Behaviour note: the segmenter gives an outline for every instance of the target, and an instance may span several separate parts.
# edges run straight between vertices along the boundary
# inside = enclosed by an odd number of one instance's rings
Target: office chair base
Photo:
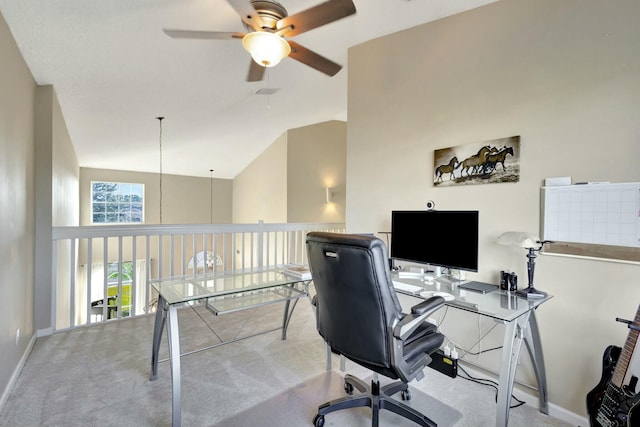
[[[403,400],[410,400],[410,394],[407,384],[399,381],[380,387],[380,383],[375,379],[371,381],[371,386],[369,386],[357,377],[347,374],[345,377],[345,391],[350,395],[345,397],[331,401],[319,406],[318,413],[313,420],[314,427],[320,427],[324,426],[324,416],[332,412],[344,409],[368,406],[372,409],[372,427],[378,427],[379,423],[379,413],[380,409],[386,409],[425,427],[437,427],[437,424],[430,419],[413,408],[391,397],[391,396],[401,391]],[[354,388],[358,389],[362,393],[357,395],[352,395]]]

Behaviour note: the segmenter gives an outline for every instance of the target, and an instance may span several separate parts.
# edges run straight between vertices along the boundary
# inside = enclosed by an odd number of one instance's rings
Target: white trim
[[[38,338],[39,338],[52,335],[53,333],[53,327],[49,327],[49,328],[40,329],[36,330],[35,337]]]
[[[555,418],[575,426],[589,426],[589,420],[585,417],[577,414],[569,410],[551,402],[548,402],[549,410],[549,415]],[[525,389],[533,386],[522,384],[516,381],[514,385],[514,394],[519,400],[523,401],[529,406],[538,410],[538,405],[539,401],[537,393]],[[497,376],[487,375],[487,372],[478,369],[475,365],[469,364],[469,362],[463,362],[465,370],[475,377],[497,381]]]
[[[26,363],[27,359],[31,352],[34,346],[36,339],[35,333],[31,338],[23,354],[14,370],[12,375],[0,398],[0,412],[2,412],[7,401],[14,388],[18,378],[22,370]]]

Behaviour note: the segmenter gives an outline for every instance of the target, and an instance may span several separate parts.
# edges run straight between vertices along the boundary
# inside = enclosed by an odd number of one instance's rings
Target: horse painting
[[[463,185],[508,182],[518,182],[520,175],[520,136],[511,136],[513,137],[502,138],[470,144],[449,147],[435,150],[434,155],[434,178],[433,185],[438,186]]]
[[[457,157],[454,156],[449,162],[448,164],[442,165],[437,167],[435,171],[436,181],[442,181],[443,175],[448,173],[450,176],[450,180],[453,180],[455,178],[454,171],[461,165],[458,161]]]

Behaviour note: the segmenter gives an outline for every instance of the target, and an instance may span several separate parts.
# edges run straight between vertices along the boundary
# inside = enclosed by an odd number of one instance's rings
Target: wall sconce
[[[333,192],[333,188],[327,187],[325,187],[325,203],[328,204],[333,202],[333,196],[334,196]]]

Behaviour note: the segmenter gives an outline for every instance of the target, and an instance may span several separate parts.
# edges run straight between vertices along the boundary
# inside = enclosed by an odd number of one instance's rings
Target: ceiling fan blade
[[[238,14],[241,18],[243,22],[256,31],[262,31],[263,22],[261,18],[249,0],[226,0]]]
[[[283,29],[287,27],[292,27],[291,30],[284,34],[288,37],[294,36],[320,26],[330,23],[353,14],[357,11],[352,0],[330,0],[293,15],[280,19],[277,23],[277,29]]]
[[[290,57],[321,72],[330,76],[333,76],[341,70],[342,66],[290,40],[288,42],[291,47]]]
[[[239,32],[226,32],[204,31],[178,30],[164,29],[162,31],[170,37],[180,39],[220,39],[222,40],[238,38],[240,39],[246,34]]]
[[[249,71],[247,77],[247,81],[249,82],[253,82],[260,81],[264,78],[263,77],[266,67],[262,66],[258,64],[253,60],[251,60]]]

